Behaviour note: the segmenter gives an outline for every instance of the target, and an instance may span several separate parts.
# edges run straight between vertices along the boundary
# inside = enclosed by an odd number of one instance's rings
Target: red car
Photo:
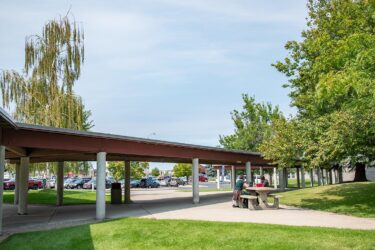
[[[199,175],[199,182],[208,182],[208,178],[207,177],[203,175]]]
[[[6,181],[4,181],[4,190],[14,190],[15,188],[15,183],[14,179],[10,179]]]
[[[37,180],[29,179],[28,184],[28,188],[31,189],[36,189],[43,188],[43,182],[41,180]],[[4,181],[4,190],[14,190],[15,188],[15,180],[13,179],[11,179],[7,181]]]

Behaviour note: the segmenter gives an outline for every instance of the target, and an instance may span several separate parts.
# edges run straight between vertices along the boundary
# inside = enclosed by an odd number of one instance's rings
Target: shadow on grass
[[[64,190],[64,205],[81,204],[95,204],[96,198],[96,192],[77,190]],[[28,195],[28,203],[31,204],[52,205],[56,205],[56,190],[50,189],[45,189],[43,190],[29,190]],[[8,203],[12,204],[14,200],[14,191],[5,191],[3,198],[4,203]],[[107,203],[111,197],[106,196]]]
[[[322,210],[347,214],[364,217],[375,217],[375,183],[350,183],[338,185],[321,187],[316,193],[308,193],[308,192],[299,194],[301,197],[299,201],[295,196],[289,203],[288,198],[288,194],[286,194],[286,203],[316,210]],[[291,191],[291,197],[294,195]]]

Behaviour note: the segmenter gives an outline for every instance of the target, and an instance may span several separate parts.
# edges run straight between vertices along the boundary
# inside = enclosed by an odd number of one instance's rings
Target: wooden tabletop
[[[266,187],[250,187],[246,188],[247,190],[256,191],[272,191],[276,190],[274,188]]]

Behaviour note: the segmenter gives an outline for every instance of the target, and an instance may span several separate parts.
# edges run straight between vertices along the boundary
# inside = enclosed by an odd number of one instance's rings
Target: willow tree
[[[75,22],[70,22],[67,16],[56,20],[51,20],[44,26],[41,35],[33,35],[26,38],[25,47],[25,63],[22,73],[12,70],[3,70],[0,80],[2,98],[3,106],[8,109],[14,108],[13,116],[19,121],[29,123],[56,127],[86,130],[92,127],[90,120],[89,122],[90,111],[85,110],[81,97],[75,94],[73,90],[74,83],[79,77],[81,73],[81,67],[84,61],[84,34],[82,28]]]

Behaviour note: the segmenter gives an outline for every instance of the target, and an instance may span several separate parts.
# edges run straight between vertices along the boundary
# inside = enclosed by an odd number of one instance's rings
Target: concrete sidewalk
[[[191,193],[168,191],[154,191],[152,192],[143,192],[138,195],[133,196],[134,204],[124,205],[107,205],[107,219],[126,217],[132,217],[162,219],[181,219],[214,221],[237,222],[245,222],[275,224],[302,226],[312,226],[356,229],[375,230],[375,219],[361,218],[336,214],[327,212],[322,212],[283,206],[280,210],[265,210],[251,211],[247,209],[232,208],[231,203],[231,192],[209,193],[201,193],[201,204],[192,205]],[[5,205],[4,222],[4,235],[15,233],[28,231],[43,230],[96,222],[95,217],[95,205],[72,205],[59,207],[53,206],[43,206],[29,205],[29,215],[18,216],[16,206],[12,205]]]

